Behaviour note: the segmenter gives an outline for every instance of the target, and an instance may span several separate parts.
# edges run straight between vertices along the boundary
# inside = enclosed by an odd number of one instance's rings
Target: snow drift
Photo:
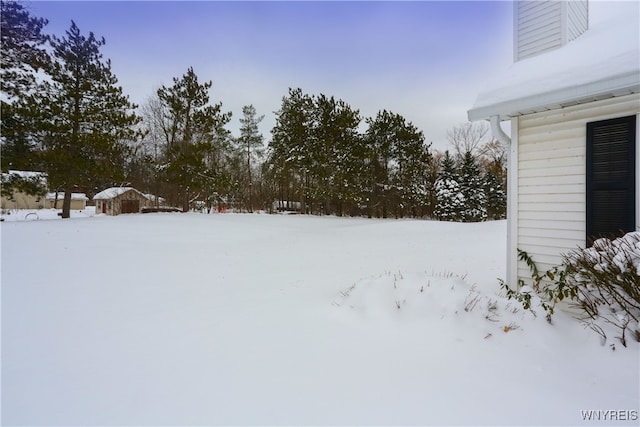
[[[2,223],[2,422],[6,425],[580,425],[599,425],[585,420],[584,411],[619,410],[637,418],[639,395],[638,345],[616,349],[601,345],[598,336],[560,312],[551,325],[501,296],[497,278],[504,277],[505,221],[468,224],[425,221],[267,215],[150,214]],[[619,425],[634,425],[637,421],[622,420]]]

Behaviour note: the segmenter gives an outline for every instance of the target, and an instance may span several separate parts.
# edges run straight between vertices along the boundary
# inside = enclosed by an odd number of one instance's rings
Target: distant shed
[[[140,213],[143,207],[153,206],[152,200],[144,194],[132,187],[113,187],[104,190],[94,196],[93,200],[96,202],[96,213],[101,213],[109,215],[116,215],[130,213]]]
[[[54,193],[56,192],[50,192],[46,194],[46,207],[49,208],[62,209],[64,198],[65,192]],[[71,210],[84,210],[86,207],[86,202],[89,200],[85,193],[71,193]]]

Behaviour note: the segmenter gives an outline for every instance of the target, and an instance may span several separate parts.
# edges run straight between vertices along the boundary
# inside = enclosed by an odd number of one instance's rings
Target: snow
[[[94,196],[93,200],[101,200],[110,199],[114,198],[131,190],[138,191],[131,187],[111,187],[100,192]]]
[[[83,200],[87,201],[89,200],[85,193],[71,193],[71,200]],[[56,198],[56,193],[54,192],[48,192],[46,195],[46,200],[55,200]],[[64,192],[58,192],[57,195],[57,199],[59,200],[63,200],[64,198]]]
[[[29,180],[38,179],[41,183],[46,185],[47,179],[47,175],[43,172],[27,171],[13,170],[9,170],[8,173],[3,173],[2,175],[8,178],[9,175],[14,175],[18,176],[23,179]]]
[[[506,221],[467,224],[411,220],[384,220],[305,216],[307,215],[191,214],[140,214],[2,223],[2,425],[613,425],[637,425],[640,377],[638,343],[623,348],[613,337],[603,346],[598,336],[560,311],[549,326],[542,312],[536,317],[501,296],[496,278],[505,276]],[[581,411],[622,411],[631,421],[582,421]]]
[[[61,215],[57,215],[63,211],[60,209],[51,208],[49,209],[4,209],[0,215],[0,218],[4,221],[10,222],[23,221],[48,220],[61,219]],[[70,213],[71,218],[87,218],[95,215],[95,206],[88,206],[82,210],[71,210]]]
[[[481,92],[469,114],[473,121],[485,117],[476,117],[477,112],[492,106],[498,109],[492,114],[511,114],[519,111],[508,111],[509,107],[530,108],[542,107],[541,100],[546,99],[543,95],[561,91],[563,95],[578,97],[582,95],[582,87],[588,91],[605,86],[613,91],[616,82],[627,82],[630,75],[636,86],[640,84],[640,32],[639,28],[640,4],[636,1],[590,1],[589,6],[589,29],[579,37],[562,47],[515,63],[504,72],[496,73],[486,85],[486,89]],[[529,99],[523,104],[509,104],[521,99]],[[556,103],[564,100],[554,99]]]
[[[621,237],[611,240],[604,238],[594,241],[592,247],[585,249],[584,252],[585,256],[593,262],[600,271],[611,271],[615,270],[607,261],[610,256],[612,261],[620,272],[624,273],[633,269],[640,273],[640,232],[630,232]]]

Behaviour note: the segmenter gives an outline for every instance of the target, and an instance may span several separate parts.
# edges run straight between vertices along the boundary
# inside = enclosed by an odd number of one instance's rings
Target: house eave
[[[627,73],[595,81],[563,88],[544,93],[530,95],[501,102],[472,108],[467,112],[469,121],[487,120],[493,116],[499,116],[501,120],[505,120],[523,115],[564,108],[569,106],[581,104],[614,97],[622,96],[634,93],[640,93],[640,70]]]

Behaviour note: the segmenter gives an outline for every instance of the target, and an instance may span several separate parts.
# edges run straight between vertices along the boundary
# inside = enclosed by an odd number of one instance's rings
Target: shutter
[[[587,207],[587,245],[599,237],[611,237],[635,230],[635,136],[636,116],[621,118],[591,123],[587,123],[587,193],[586,197]]]

